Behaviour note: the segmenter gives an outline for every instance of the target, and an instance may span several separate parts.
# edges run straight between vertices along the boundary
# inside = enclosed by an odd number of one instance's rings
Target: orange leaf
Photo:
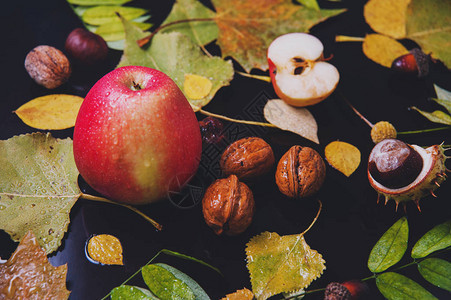
[[[326,159],[330,165],[348,177],[356,170],[360,163],[361,159],[361,155],[359,149],[352,145],[348,143],[339,141],[335,141],[328,144],[325,148],[325,155]]]
[[[254,295],[253,294],[251,291],[246,288],[243,289],[239,290],[236,291],[236,292],[229,294],[225,295],[227,296],[221,299],[222,300],[252,300]]]
[[[87,248],[89,257],[95,261],[107,265],[123,265],[122,256],[122,247],[120,241],[115,237],[111,235],[105,234],[97,235],[90,238],[88,244]]]
[[[54,267],[50,264],[44,251],[39,245],[36,238],[30,230],[22,239],[19,245],[8,261],[4,264],[0,264],[0,299],[68,299],[70,292],[66,288],[66,283],[67,265]]]

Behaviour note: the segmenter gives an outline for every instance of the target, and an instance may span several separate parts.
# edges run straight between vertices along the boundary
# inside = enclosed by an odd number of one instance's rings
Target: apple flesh
[[[74,129],[73,144],[75,163],[82,177],[95,190],[112,200],[132,204],[147,204],[166,197],[169,192],[177,192],[197,171],[201,155],[202,143],[198,121],[189,103],[177,85],[165,74],[157,70],[145,67],[129,66],[116,69],[102,77],[89,91],[79,111]]]
[[[291,105],[299,107],[307,106],[316,104],[328,97],[335,89],[339,80],[339,74],[337,69],[332,65],[321,60],[323,56],[323,45],[319,39],[309,34],[303,33],[290,33],[278,37],[271,43],[268,49],[267,56],[271,80],[275,91],[279,98]]]

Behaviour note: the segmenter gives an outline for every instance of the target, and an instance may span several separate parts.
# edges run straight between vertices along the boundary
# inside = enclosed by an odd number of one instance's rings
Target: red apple
[[[110,199],[131,204],[144,204],[153,202],[166,197],[169,191],[176,192],[194,175],[198,167],[201,155],[202,143],[198,121],[189,103],[177,85],[165,74],[157,70],[145,67],[129,66],[116,69],[102,77],[87,94],[78,114],[74,130],[73,145],[75,161],[80,174],[91,187]]]
[[[339,80],[339,74],[337,69],[332,65],[323,61],[323,45],[320,40],[312,35],[304,33],[290,33],[278,37],[270,44],[267,54],[270,75],[272,84],[277,95],[288,104],[299,107],[307,106],[316,104],[328,97],[335,89]]]

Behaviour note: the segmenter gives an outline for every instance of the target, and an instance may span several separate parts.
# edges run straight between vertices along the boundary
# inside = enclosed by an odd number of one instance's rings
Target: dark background
[[[405,213],[401,206],[396,213],[394,201],[390,201],[386,206],[376,203],[377,193],[369,186],[366,174],[367,157],[373,145],[369,135],[370,129],[344,102],[345,97],[373,123],[382,120],[390,121],[400,131],[439,127],[408,108],[413,105],[429,111],[440,107],[428,99],[434,96],[433,83],[451,91],[451,74],[440,62],[431,66],[431,74],[423,79],[396,74],[366,58],[361,50],[361,43],[334,43],[335,34],[363,37],[372,31],[363,18],[363,1],[344,1],[330,4],[320,0],[321,7],[348,8],[346,12],[312,28],[311,33],[320,38],[325,46],[325,56],[334,55],[330,62],[338,68],[341,78],[336,92],[323,102],[310,108],[318,123],[320,146],[295,135],[279,130],[225,123],[225,138],[219,145],[207,147],[198,173],[193,184],[202,192],[219,174],[216,161],[227,144],[241,137],[259,135],[272,145],[277,161],[293,145],[311,146],[324,156],[324,148],[330,141],[339,140],[348,142],[361,149],[362,161],[357,171],[348,178],[328,165],[326,182],[319,193],[310,199],[292,200],[286,198],[277,190],[272,173],[250,186],[256,201],[256,213],[252,224],[244,233],[236,237],[218,236],[204,223],[200,205],[184,208],[176,207],[172,200],[139,208],[163,225],[165,230],[158,232],[139,216],[125,209],[112,205],[79,200],[71,211],[71,222],[60,249],[49,257],[53,265],[68,264],[67,286],[72,291],[70,299],[100,299],[113,288],[119,285],[161,249],[168,249],[196,257],[219,268],[224,276],[196,263],[162,255],[155,261],[168,263],[193,277],[214,300],[243,287],[251,288],[245,261],[245,245],[250,238],[264,231],[276,232],[281,235],[300,233],[310,224],[318,209],[317,199],[321,199],[324,208],[314,227],[305,236],[308,244],[324,256],[327,268],[321,278],[313,282],[309,289],[323,288],[331,281],[343,281],[371,276],[366,264],[372,247],[384,232],[400,217],[407,215],[410,228],[408,253],[399,265],[410,262],[408,254],[416,240],[433,227],[450,218],[451,183],[446,181],[436,193],[437,199],[429,197],[421,201],[422,212],[409,202]],[[26,54],[37,45],[46,44],[63,50],[66,36],[82,24],[65,1],[48,0],[44,1],[10,1],[3,3],[0,11],[1,37],[1,58],[0,139],[6,139],[19,134],[39,131],[27,126],[12,112],[24,103],[39,96],[56,93],[66,93],[84,96],[95,81],[114,68],[120,57],[121,52],[111,50],[107,62],[92,69],[75,67],[70,81],[58,89],[50,91],[36,84],[27,74],[23,65]],[[231,85],[221,89],[206,110],[234,117],[262,121],[261,111],[267,99],[276,97],[271,84],[235,75]],[[87,240],[92,234],[110,233],[119,238],[124,248],[124,266],[103,266],[91,263],[86,259],[84,249]],[[129,6],[150,7],[152,24],[160,24],[170,11],[173,1],[132,1]],[[401,136],[405,142],[426,146],[444,142],[451,145],[450,131]],[[420,278],[415,266],[398,271],[417,281],[440,299],[451,296]],[[17,246],[6,233],[0,232],[0,257],[7,259]],[[372,280],[368,280],[370,292],[365,299],[383,299]],[[51,132],[56,137],[71,137],[73,129]],[[207,49],[219,55],[219,48],[212,43]],[[306,299],[322,299],[322,293],[313,293]],[[138,275],[130,284],[144,286]],[[197,203],[202,196],[195,195],[187,199]],[[81,179],[80,184],[84,190],[89,191]],[[411,42],[404,41],[409,48],[415,45]],[[449,253],[441,256],[449,259]]]

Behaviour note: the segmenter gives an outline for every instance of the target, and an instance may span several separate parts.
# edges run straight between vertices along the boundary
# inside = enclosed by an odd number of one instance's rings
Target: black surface
[[[207,148],[194,184],[204,190],[218,175],[217,158],[228,143],[245,136],[259,135],[272,145],[277,160],[293,145],[311,146],[324,156],[324,146],[335,140],[346,141],[358,147],[362,154],[362,162],[357,171],[348,178],[328,165],[326,182],[319,193],[310,199],[295,201],[283,197],[274,182],[273,173],[251,185],[256,201],[256,212],[253,222],[246,232],[236,237],[218,237],[204,223],[200,206],[182,209],[167,201],[140,208],[163,225],[165,229],[160,233],[135,213],[112,205],[95,203],[84,200],[78,201],[71,211],[71,222],[60,249],[49,258],[54,265],[68,264],[68,288],[72,291],[70,299],[100,299],[130,276],[161,249],[169,249],[199,258],[219,268],[224,276],[198,264],[161,255],[157,261],[166,262],[190,275],[205,289],[213,300],[244,287],[250,288],[249,274],[246,268],[244,247],[251,237],[265,231],[273,231],[282,235],[302,232],[311,222],[317,211],[317,197],[323,201],[323,210],[316,224],[306,235],[307,243],[323,255],[327,268],[321,278],[313,282],[309,289],[324,288],[330,281],[342,281],[372,276],[367,267],[368,256],[372,247],[386,229],[402,216],[407,215],[410,227],[410,241],[407,254],[416,240],[434,226],[450,219],[451,183],[446,181],[437,192],[437,199],[430,197],[421,201],[422,213],[418,212],[413,202],[408,204],[406,212],[401,208],[396,212],[393,200],[386,205],[376,203],[377,193],[369,186],[366,174],[366,160],[373,145],[369,136],[369,127],[351,111],[344,101],[343,96],[372,122],[388,120],[400,131],[438,127],[407,107],[415,105],[429,111],[439,107],[427,99],[434,96],[433,82],[451,91],[451,73],[440,63],[433,65],[431,74],[422,80],[395,74],[366,58],[362,52],[360,43],[334,43],[335,34],[362,36],[372,31],[363,19],[363,1],[345,1],[334,4],[321,3],[323,7],[347,7],[348,11],[315,27],[310,31],[324,42],[326,55],[333,54],[331,62],[339,69],[341,80],[335,93],[326,100],[310,109],[318,122],[320,146],[295,135],[279,130],[225,123],[226,132],[224,141],[216,147]],[[9,1],[0,9],[1,39],[1,62],[0,139],[6,139],[19,134],[38,131],[24,124],[12,111],[35,97],[55,93],[66,93],[84,95],[93,83],[117,64],[121,52],[110,51],[108,61],[102,65],[92,69],[76,68],[69,82],[56,90],[50,91],[37,85],[27,74],[23,65],[26,54],[37,45],[46,44],[62,49],[67,34],[81,24],[65,1]],[[276,97],[270,84],[236,75],[230,86],[221,89],[213,101],[204,109],[229,116],[262,121],[261,111],[266,99]],[[125,266],[102,266],[91,263],[85,257],[84,246],[89,236],[101,233],[113,234],[121,240],[124,250]],[[407,142],[426,146],[443,142],[451,144],[450,130],[402,137]],[[169,12],[172,1],[134,1],[129,4],[150,8],[153,24],[159,24]],[[419,282],[442,300],[450,295],[422,280],[415,267],[411,266],[400,272]],[[5,232],[0,232],[0,257],[8,258],[17,246]],[[370,292],[366,299],[382,299],[373,280],[369,280]],[[55,137],[72,136],[73,130],[51,131]],[[322,299],[322,292],[306,296],[306,299]],[[213,43],[208,48],[217,53],[218,49]],[[131,284],[142,285],[138,277]],[[401,262],[410,262],[407,255]]]

